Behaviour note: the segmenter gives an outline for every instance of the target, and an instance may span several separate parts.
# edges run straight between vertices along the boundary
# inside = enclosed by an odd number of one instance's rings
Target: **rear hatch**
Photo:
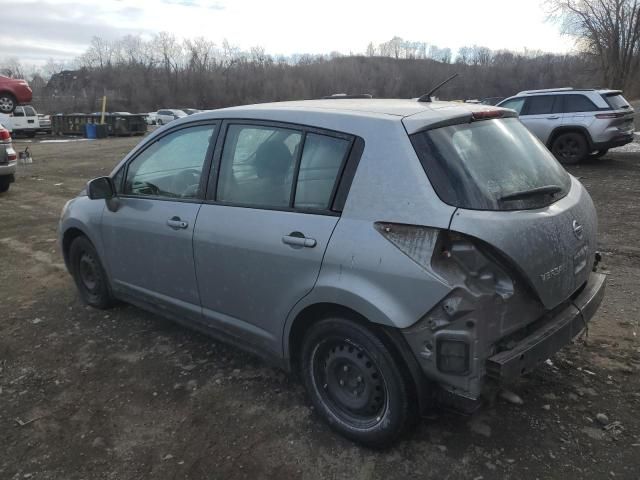
[[[588,279],[595,251],[597,222],[593,204],[589,195],[579,182],[568,174],[545,147],[515,118],[487,118],[480,115],[462,123],[410,132],[413,145],[437,194],[446,203],[458,208],[451,218],[450,229],[482,240],[500,252],[536,293],[545,307],[550,310],[567,299]]]
[[[632,133],[635,129],[634,121],[635,117],[634,109],[631,106],[623,96],[621,91],[611,90],[613,91],[604,91],[600,92],[602,97],[609,107],[613,110],[612,114],[615,115],[609,124],[616,127],[621,131],[627,133]],[[598,114],[601,115],[608,115],[606,114]]]

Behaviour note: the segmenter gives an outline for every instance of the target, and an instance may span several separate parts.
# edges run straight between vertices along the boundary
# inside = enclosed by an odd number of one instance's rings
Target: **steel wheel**
[[[367,352],[360,346],[351,344],[343,340],[328,340],[318,345],[313,353],[313,380],[324,401],[330,406],[332,410],[346,422],[365,428],[369,428],[380,422],[387,407],[387,388],[382,374]]]
[[[109,285],[108,279],[100,261],[97,253],[91,242],[85,236],[79,236],[71,243],[68,254],[70,269],[81,297],[85,303],[97,308],[105,309],[111,307],[114,302]]]
[[[300,350],[300,373],[308,394],[318,413],[332,428],[348,438],[370,447],[379,448],[390,445],[413,424],[417,413],[417,403],[415,395],[415,386],[410,376],[406,365],[384,333],[378,326],[366,324],[364,320],[358,321],[337,317],[331,317],[318,321],[305,333]]]

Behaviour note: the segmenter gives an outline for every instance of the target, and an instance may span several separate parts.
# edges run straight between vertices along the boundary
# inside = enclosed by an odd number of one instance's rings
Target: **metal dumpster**
[[[120,136],[143,135],[147,130],[147,125],[145,119],[146,115],[113,113],[106,113],[104,120],[108,134],[114,136]],[[52,122],[52,133],[55,135],[76,135],[81,136],[85,134],[85,124],[100,124],[101,114],[85,114],[75,113],[73,114],[59,114],[51,116]]]

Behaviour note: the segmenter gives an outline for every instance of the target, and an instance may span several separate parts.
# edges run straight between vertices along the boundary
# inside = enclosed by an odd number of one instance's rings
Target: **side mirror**
[[[103,199],[107,200],[113,198],[116,194],[115,190],[114,185],[110,177],[98,177],[88,182],[87,189],[88,197],[93,200],[99,199]]]

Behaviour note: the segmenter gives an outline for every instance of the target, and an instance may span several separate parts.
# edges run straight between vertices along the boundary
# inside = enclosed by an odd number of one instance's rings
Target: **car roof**
[[[420,102],[410,99],[331,99],[278,102],[240,106],[208,111],[192,115],[191,118],[209,118],[213,119],[226,118],[240,118],[270,120],[306,124],[314,124],[327,127],[332,120],[367,121],[381,118],[390,121],[402,121],[410,134],[433,123],[438,123],[455,118],[469,116],[474,112],[501,109],[493,106],[455,102]]]

